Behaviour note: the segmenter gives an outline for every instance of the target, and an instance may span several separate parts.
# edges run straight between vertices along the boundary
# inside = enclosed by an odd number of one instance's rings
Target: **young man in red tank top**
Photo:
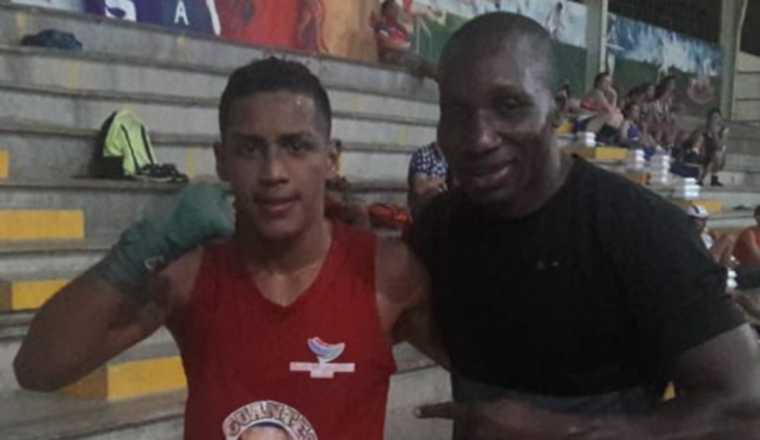
[[[220,103],[221,144],[215,146],[218,174],[230,184],[235,197],[235,232],[221,214],[225,211],[223,194],[212,185],[189,187],[172,216],[162,224],[143,222],[129,229],[101,263],[63,289],[36,317],[13,365],[21,386],[37,390],[53,390],[77,380],[113,356],[153,333],[161,325],[166,323],[180,346],[189,388],[184,438],[201,440],[263,438],[322,439],[382,439],[389,380],[395,368],[390,345],[408,332],[420,336],[416,345],[426,346],[427,277],[419,262],[401,241],[381,238],[325,219],[324,210],[325,181],[335,173],[335,153],[330,143],[331,111],[328,96],[318,80],[303,65],[271,58],[244,66],[232,75]],[[146,266],[171,263],[156,278]],[[232,234],[228,239],[200,248],[194,248],[212,238]],[[147,279],[153,278],[153,288],[147,289]]]

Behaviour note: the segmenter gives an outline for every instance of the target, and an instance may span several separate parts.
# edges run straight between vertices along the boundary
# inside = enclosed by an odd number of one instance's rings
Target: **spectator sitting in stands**
[[[640,103],[641,109],[641,117],[642,121],[647,122],[650,120],[650,116],[653,111],[653,103],[655,98],[656,92],[656,87],[654,83],[644,83],[638,86],[642,92],[642,102]]]
[[[623,146],[632,149],[640,148],[644,150],[647,157],[651,157],[656,152],[656,144],[647,131],[646,126],[641,123],[641,105],[632,101],[625,106],[623,113],[625,118],[620,128],[618,142]]]
[[[630,104],[638,104],[641,111],[641,117],[643,118],[647,116],[651,106],[650,104],[654,97],[654,85],[650,83],[644,83],[632,88],[625,97],[621,106],[623,109]]]
[[[729,272],[733,271],[735,276],[736,284],[733,288],[727,284],[727,291],[744,312],[748,320],[756,330],[760,327],[760,299],[757,294],[756,289],[760,288],[760,267],[748,265],[735,257],[736,250],[740,247],[731,234],[724,234],[718,238],[706,228],[706,224],[710,214],[701,205],[692,205],[687,209],[687,213],[694,223],[697,230],[700,235],[705,246],[712,256],[716,263],[726,268]],[[756,218],[760,216],[760,206],[755,212]]]
[[[687,214],[692,220],[706,249],[710,252],[716,262],[722,266],[732,268],[736,266],[736,261],[733,257],[735,239],[729,234],[724,234],[718,237],[709,230],[707,226],[707,222],[709,218],[709,213],[702,205],[694,204],[687,209]]]
[[[678,130],[673,113],[674,102],[676,86],[676,76],[670,75],[663,78],[658,84],[652,101],[648,110],[648,123],[651,128],[651,133],[657,144],[669,148],[676,144],[676,139],[678,135]]]
[[[684,150],[693,152],[692,157],[697,156],[699,165],[702,167],[698,180],[701,185],[708,173],[711,174],[710,186],[723,186],[718,177],[718,173],[725,165],[725,153],[726,149],[725,140],[727,133],[727,129],[723,124],[722,116],[719,109],[713,109],[709,111],[705,127],[695,130],[689,137],[684,144]]]
[[[563,115],[569,116],[572,115],[576,115],[581,112],[580,100],[572,97],[572,91],[569,83],[565,82],[562,85],[555,96],[555,100],[557,104],[558,111]]]
[[[379,60],[384,63],[396,65],[408,68],[415,76],[426,77],[436,80],[437,76],[437,67],[412,51],[411,32],[400,20],[402,10],[395,0],[385,0],[381,5],[381,13],[379,18],[373,14],[370,20],[376,36]]]
[[[429,200],[439,193],[446,191],[448,188],[448,164],[436,141],[426,146],[421,148],[414,152],[411,158],[408,173],[408,193],[407,200],[408,206],[413,218]]]
[[[618,106],[618,95],[612,84],[612,77],[608,72],[604,72],[597,75],[594,81],[594,88],[585,96],[581,102],[581,110],[591,113],[585,117],[581,117],[576,127],[576,131],[596,132],[598,138],[604,141],[609,141],[616,138],[620,126],[623,121],[623,116]]]
[[[754,211],[754,217],[757,224],[743,230],[739,235],[734,253],[740,264],[752,267],[760,267],[760,206],[757,206]]]

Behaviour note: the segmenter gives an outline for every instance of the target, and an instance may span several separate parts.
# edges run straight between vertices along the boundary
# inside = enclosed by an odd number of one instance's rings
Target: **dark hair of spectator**
[[[720,109],[716,107],[714,107],[709,110],[707,114],[707,121],[709,122],[712,118],[716,114],[722,117],[722,114]]]
[[[394,4],[395,4],[395,0],[384,0],[381,5],[381,7],[380,9],[382,14],[385,14],[390,7]]]
[[[760,205],[757,205],[755,209],[753,215],[754,216],[756,217],[760,215]]]
[[[639,106],[639,104],[635,102],[629,102],[624,107],[622,112],[625,117],[625,118],[629,118],[631,115],[632,111],[634,107]]]
[[[594,81],[594,88],[597,88],[606,77],[610,76],[610,72],[606,71],[600,73],[595,76]]]
[[[233,72],[223,93],[219,107],[219,118],[220,130],[223,134],[232,104],[235,100],[252,96],[258,93],[284,91],[300,94],[313,99],[327,138],[329,138],[331,130],[332,109],[327,93],[320,81],[307,67],[300,63],[271,57],[262,60],[258,60],[239,68]]]
[[[658,100],[665,96],[668,90],[668,85],[676,81],[676,75],[668,75],[663,77],[657,85],[655,95],[655,100]]]

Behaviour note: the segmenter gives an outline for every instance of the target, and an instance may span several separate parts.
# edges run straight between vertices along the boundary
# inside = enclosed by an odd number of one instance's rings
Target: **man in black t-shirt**
[[[725,292],[725,271],[714,263],[685,214],[653,193],[579,159],[566,157],[558,152],[551,124],[555,110],[552,94],[553,61],[551,37],[539,24],[518,15],[497,13],[480,16],[462,27],[448,42],[440,60],[440,116],[438,142],[460,187],[437,197],[420,215],[408,239],[431,273],[434,317],[452,364],[455,402],[420,408],[420,416],[455,419],[458,439],[555,439],[758,438],[760,429],[751,426],[760,404],[760,357],[753,333]],[[673,382],[679,391],[677,398],[664,406],[659,400],[667,382]]]

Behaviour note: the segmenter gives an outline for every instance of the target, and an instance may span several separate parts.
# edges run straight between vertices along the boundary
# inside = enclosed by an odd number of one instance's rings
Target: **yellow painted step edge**
[[[140,397],[154,394],[180,390],[186,388],[187,383],[180,356],[172,356],[170,357],[156,358],[137,361],[126,362],[122,364],[110,365],[97,370],[78,382],[64,389],[65,394],[87,399],[110,400],[117,400]]]
[[[685,209],[694,204],[700,205],[704,208],[711,214],[719,214],[722,210],[722,203],[720,200],[700,199],[691,200],[681,199],[672,199],[675,204]]]
[[[9,176],[10,160],[8,151],[0,150],[0,179],[7,179]]]
[[[566,147],[561,150],[564,154],[576,155],[589,160],[625,160],[629,152],[628,149],[616,147],[601,146],[595,148],[573,147]]]
[[[84,239],[85,224],[84,213],[80,210],[41,210],[9,209],[0,211],[0,240],[12,241],[56,239]]]
[[[69,281],[65,279],[52,279],[48,280],[11,281],[5,282],[0,279],[0,312],[19,311],[38,309],[46,302]]]

